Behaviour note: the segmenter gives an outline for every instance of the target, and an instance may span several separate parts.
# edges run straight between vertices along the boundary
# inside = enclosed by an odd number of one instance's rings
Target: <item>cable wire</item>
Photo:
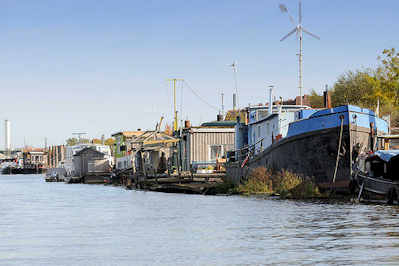
[[[209,107],[217,111],[219,111],[219,108],[209,103],[203,98],[190,86],[186,80],[183,81],[186,85],[197,98],[199,99]]]

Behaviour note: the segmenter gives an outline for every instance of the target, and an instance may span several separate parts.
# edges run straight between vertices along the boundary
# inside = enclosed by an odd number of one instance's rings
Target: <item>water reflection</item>
[[[143,265],[153,264],[174,265],[198,264],[203,265],[316,264],[346,265],[351,264],[399,264],[399,233],[397,219],[399,208],[385,205],[362,205],[339,202],[332,204],[324,202],[303,202],[284,200],[267,200],[260,198],[201,196],[128,191],[115,187],[45,183],[41,176],[0,176],[0,228],[1,232],[0,251],[0,264],[23,265]]]

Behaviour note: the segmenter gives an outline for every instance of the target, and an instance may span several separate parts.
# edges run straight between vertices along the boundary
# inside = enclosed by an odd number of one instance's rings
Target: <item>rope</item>
[[[203,98],[193,89],[192,89],[188,83],[184,80],[183,82],[184,82],[194,95],[204,103],[210,107],[211,108],[217,111],[219,111],[218,107],[216,107],[213,105],[209,103]]]
[[[341,147],[343,131],[344,116],[340,116],[341,122],[340,132],[338,148],[336,160],[335,170],[334,173],[333,180],[332,180],[335,185],[335,181],[338,167],[339,162],[339,158]]]

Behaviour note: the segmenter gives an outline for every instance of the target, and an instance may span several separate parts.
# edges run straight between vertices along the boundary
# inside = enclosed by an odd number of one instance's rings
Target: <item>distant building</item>
[[[131,143],[132,150],[130,150],[133,161],[133,173],[141,174],[147,176],[155,176],[159,174],[165,174],[168,169],[172,170],[173,165],[177,165],[174,159],[177,148],[176,144],[180,141],[177,138],[170,136],[163,132],[151,131],[145,131],[143,134],[135,138]]]
[[[305,94],[306,95],[303,95],[302,105],[308,106],[312,106],[310,104],[310,96]],[[295,105],[300,105],[301,103],[301,96],[296,96],[295,101]]]
[[[73,160],[75,154],[86,148],[91,148],[104,154],[105,158],[108,160],[111,165],[113,164],[113,160],[110,147],[107,145],[96,144],[92,144],[86,143],[88,144],[79,144],[71,146],[66,146],[65,149],[65,159],[63,165],[68,175],[72,175],[72,177],[75,173],[75,170]]]
[[[138,137],[144,133],[144,131],[124,131],[118,132],[111,136],[115,139],[114,152],[114,158],[115,168],[119,170],[128,169],[133,167],[133,158],[132,149],[134,148],[132,144],[133,140]]]
[[[27,148],[29,149],[24,149],[22,155],[23,163],[23,168],[26,169],[45,169],[48,167],[47,160],[47,152],[45,149],[39,148]]]
[[[95,149],[95,147],[87,147],[73,155],[73,159],[74,171],[76,177],[81,177],[85,178],[91,176],[101,176],[110,173],[111,167],[109,160],[106,158],[106,154]],[[103,177],[99,179],[103,182]]]
[[[48,147],[47,151],[48,155],[47,158],[47,162],[48,168],[52,168],[63,167],[65,160],[66,154],[66,150],[64,145],[59,145],[55,146],[52,146]]]

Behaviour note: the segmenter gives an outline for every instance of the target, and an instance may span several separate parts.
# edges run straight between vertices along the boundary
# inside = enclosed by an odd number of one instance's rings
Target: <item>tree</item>
[[[86,144],[90,143],[90,139],[82,138],[81,138],[78,140],[79,144]]]
[[[313,88],[309,97],[310,106],[313,108],[323,108],[324,106],[324,100],[322,95],[318,95],[318,94]]]
[[[66,141],[66,145],[69,146],[73,146],[77,144],[78,144],[78,139],[74,138],[68,138]]]
[[[105,145],[112,146],[115,144],[115,139],[113,138],[109,138],[105,140],[104,143]]]
[[[174,135],[173,134],[173,131],[170,125],[168,124],[165,125],[164,133],[170,136]]]
[[[391,104],[395,105],[399,105],[399,53],[393,48],[391,49],[385,49],[382,54],[378,59],[381,61],[381,65],[378,70],[379,77],[381,84],[384,89],[383,91],[386,96],[390,99]]]
[[[378,58],[380,64],[376,69],[372,69],[349,71],[340,76],[334,85],[332,96],[332,101],[334,106],[346,104],[352,104],[357,105],[375,110],[379,103],[380,109],[380,114],[390,114],[392,118],[392,125],[396,127],[399,126],[399,122],[397,118],[399,114],[399,54],[394,48],[390,49],[385,49]]]
[[[92,138],[92,143],[95,144],[102,144],[102,140],[100,139],[94,138],[93,140]]]
[[[366,98],[373,94],[373,87],[376,86],[372,82],[371,70],[357,70],[355,71],[349,71],[339,76],[334,86],[331,97],[333,106],[336,106],[348,104],[358,105],[366,107],[370,107],[370,99]]]

